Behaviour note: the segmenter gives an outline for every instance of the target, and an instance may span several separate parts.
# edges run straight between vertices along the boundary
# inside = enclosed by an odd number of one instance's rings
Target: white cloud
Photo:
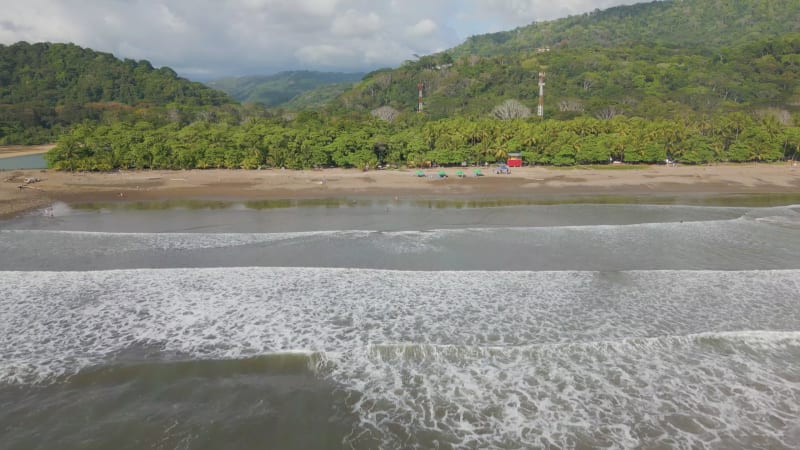
[[[412,37],[416,38],[429,36],[436,32],[438,28],[437,24],[432,20],[427,18],[421,20],[412,26],[407,29],[407,34]]]
[[[331,32],[336,36],[360,36],[372,34],[380,30],[382,23],[381,18],[374,12],[363,14],[351,9],[333,19],[331,27]]]
[[[572,15],[580,14],[598,9],[604,9],[618,5],[639,3],[644,0],[560,0],[556,2],[549,0],[472,0],[473,8],[462,10],[466,12],[465,17],[470,17],[474,20],[480,20],[488,23],[492,19],[494,19],[494,26],[486,31],[497,31],[528,24],[537,21],[551,20]]]
[[[275,11],[281,11],[293,13],[298,13],[306,15],[323,16],[332,16],[336,11],[340,0],[240,0],[242,5],[252,9],[259,10],[269,9]],[[238,3],[234,1],[231,3]]]
[[[168,6],[161,4],[163,5],[159,5],[160,13],[160,19],[164,25],[173,31],[178,32],[183,32],[188,30],[188,26],[186,22],[181,18],[177,16],[172,12]]]
[[[532,22],[589,11],[635,0],[562,0],[558,2],[533,0],[148,0],[0,0],[0,43],[9,44],[22,40],[29,41],[71,42],[100,51],[112,52],[118,57],[150,60],[155,66],[168,65],[185,75],[206,78],[227,75],[262,74],[291,69],[366,70],[398,64],[416,54],[426,54],[457,45],[468,35],[506,29]]]
[[[335,66],[344,61],[352,61],[357,55],[353,52],[344,48],[331,45],[324,44],[307,46],[298,49],[296,54],[301,61],[316,66],[330,67]]]

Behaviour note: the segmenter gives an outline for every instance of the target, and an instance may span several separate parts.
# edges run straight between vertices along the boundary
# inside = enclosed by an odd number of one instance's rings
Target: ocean
[[[210,202],[125,203],[53,206],[0,224],[0,449],[121,449],[263,449],[623,449],[792,449],[800,446],[800,205],[550,204],[377,200],[254,204]]]

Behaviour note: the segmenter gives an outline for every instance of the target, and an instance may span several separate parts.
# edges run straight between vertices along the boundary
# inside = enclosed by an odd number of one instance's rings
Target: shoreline
[[[376,198],[463,201],[513,199],[519,200],[565,202],[580,198],[640,197],[644,200],[675,197],[781,194],[800,195],[800,168],[786,164],[738,164],[702,166],[631,166],[600,168],[567,168],[535,167],[513,168],[511,175],[495,174],[492,167],[481,168],[484,176],[476,177],[471,168],[424,169],[425,177],[416,177],[414,169],[384,170],[365,172],[354,169],[325,169],[316,171],[273,170],[231,170],[227,169],[127,171],[104,173],[76,173],[47,170],[0,170],[0,219],[5,219],[58,202],[73,204],[99,202],[136,202],[182,200],[245,202],[263,200],[362,199]],[[440,179],[436,174],[443,169],[449,177]],[[461,169],[468,175],[462,179],[455,175]],[[26,184],[26,179],[40,179]]]
[[[26,156],[46,153],[56,145],[54,144],[42,144],[44,145],[22,146],[0,146],[0,159],[13,158],[13,157]]]

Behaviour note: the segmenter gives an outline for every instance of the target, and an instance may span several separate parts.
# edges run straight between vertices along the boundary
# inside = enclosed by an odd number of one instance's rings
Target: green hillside
[[[168,106],[177,111],[189,111],[193,109],[227,104],[232,102],[228,96],[198,83],[181,78],[169,67],[155,68],[147,61],[121,60],[108,53],[98,52],[71,44],[21,42],[8,46],[0,44],[0,143],[37,143],[51,141],[64,128],[87,119],[92,120],[137,109],[163,108]]]
[[[277,106],[281,108],[292,111],[315,110],[320,110],[327,107],[341,94],[353,88],[354,84],[352,81],[343,83],[327,84],[302,93],[293,98],[287,102]]]
[[[139,115],[83,122],[63,135],[46,157],[51,167],[66,170],[93,170],[167,168],[351,167],[453,165],[502,162],[510,152],[519,152],[526,162],[545,165],[607,164],[612,160],[633,164],[658,163],[668,159],[684,164],[794,160],[800,156],[800,37],[798,0],[785,2],[756,0],[685,0],[624,7],[477,38],[452,51],[426,56],[396,68],[373,71],[322,110],[272,114],[256,104],[205,106],[187,120],[164,120],[164,115]],[[538,102],[538,71],[546,71],[545,121],[531,116]],[[424,82],[424,113],[417,114],[417,83]],[[541,41],[522,37],[528,30],[542,35]]]
[[[674,48],[696,47],[707,49],[736,46],[793,31],[800,31],[800,0],[670,0],[615,7],[553,21],[536,23],[509,31],[473,36],[449,52],[454,58],[470,55],[493,56],[534,52],[538,49],[616,47],[643,44]]]
[[[425,82],[425,110],[430,117],[438,118],[456,115],[485,116],[505,100],[516,99],[535,111],[538,100],[538,71],[546,71],[545,116],[564,119],[584,115],[601,118],[621,114],[651,118],[694,117],[727,112],[777,108],[796,113],[800,102],[799,76],[800,72],[800,33],[788,30],[800,29],[800,0],[781,2],[754,0],[687,0],[634,5],[533,25],[508,32],[472,37],[464,44],[449,51],[407,62],[397,69],[372,72],[352,90],[341,95],[333,105],[334,111],[371,110],[383,106],[390,106],[401,111],[413,111],[417,105],[417,83]]]
[[[535,111],[538,100],[538,71],[547,72],[545,95],[545,116],[564,119],[585,115],[601,118],[622,114],[652,119],[702,116],[735,111],[750,112],[765,108],[779,108],[789,113],[797,112],[800,104],[800,33],[789,33],[779,37],[767,38],[741,46],[704,51],[644,45],[609,48],[565,48],[543,53],[509,55],[488,58],[475,56],[458,59],[453,64],[443,62],[445,55],[437,55],[426,60],[407,63],[399,69],[378,71],[367,75],[362,83],[339,97],[333,106],[339,110],[371,110],[383,106],[390,106],[401,111],[415,111],[417,104],[417,82],[425,83],[425,110],[430,117],[437,118],[459,115],[485,116],[505,100],[516,99]]]
[[[267,107],[281,107],[288,103],[295,109],[310,109],[318,107],[328,102],[349,88],[364,76],[360,73],[337,73],[306,71],[289,71],[267,76],[256,76],[224,78],[207,83],[210,87],[225,92],[238,101],[254,103],[259,103]]]

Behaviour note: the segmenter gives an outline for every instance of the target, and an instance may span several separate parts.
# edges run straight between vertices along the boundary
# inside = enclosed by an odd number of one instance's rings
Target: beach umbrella
[[[416,176],[420,177],[424,176],[424,174],[422,170],[417,170],[416,172]]]
[[[443,178],[447,176],[445,171],[444,170],[441,170],[438,172],[438,176]]]
[[[458,170],[456,173],[456,174],[458,177],[462,177],[464,176],[464,172],[462,170]]]
[[[480,169],[476,169],[475,168],[474,173],[477,176],[481,176],[483,175],[481,170]]]

